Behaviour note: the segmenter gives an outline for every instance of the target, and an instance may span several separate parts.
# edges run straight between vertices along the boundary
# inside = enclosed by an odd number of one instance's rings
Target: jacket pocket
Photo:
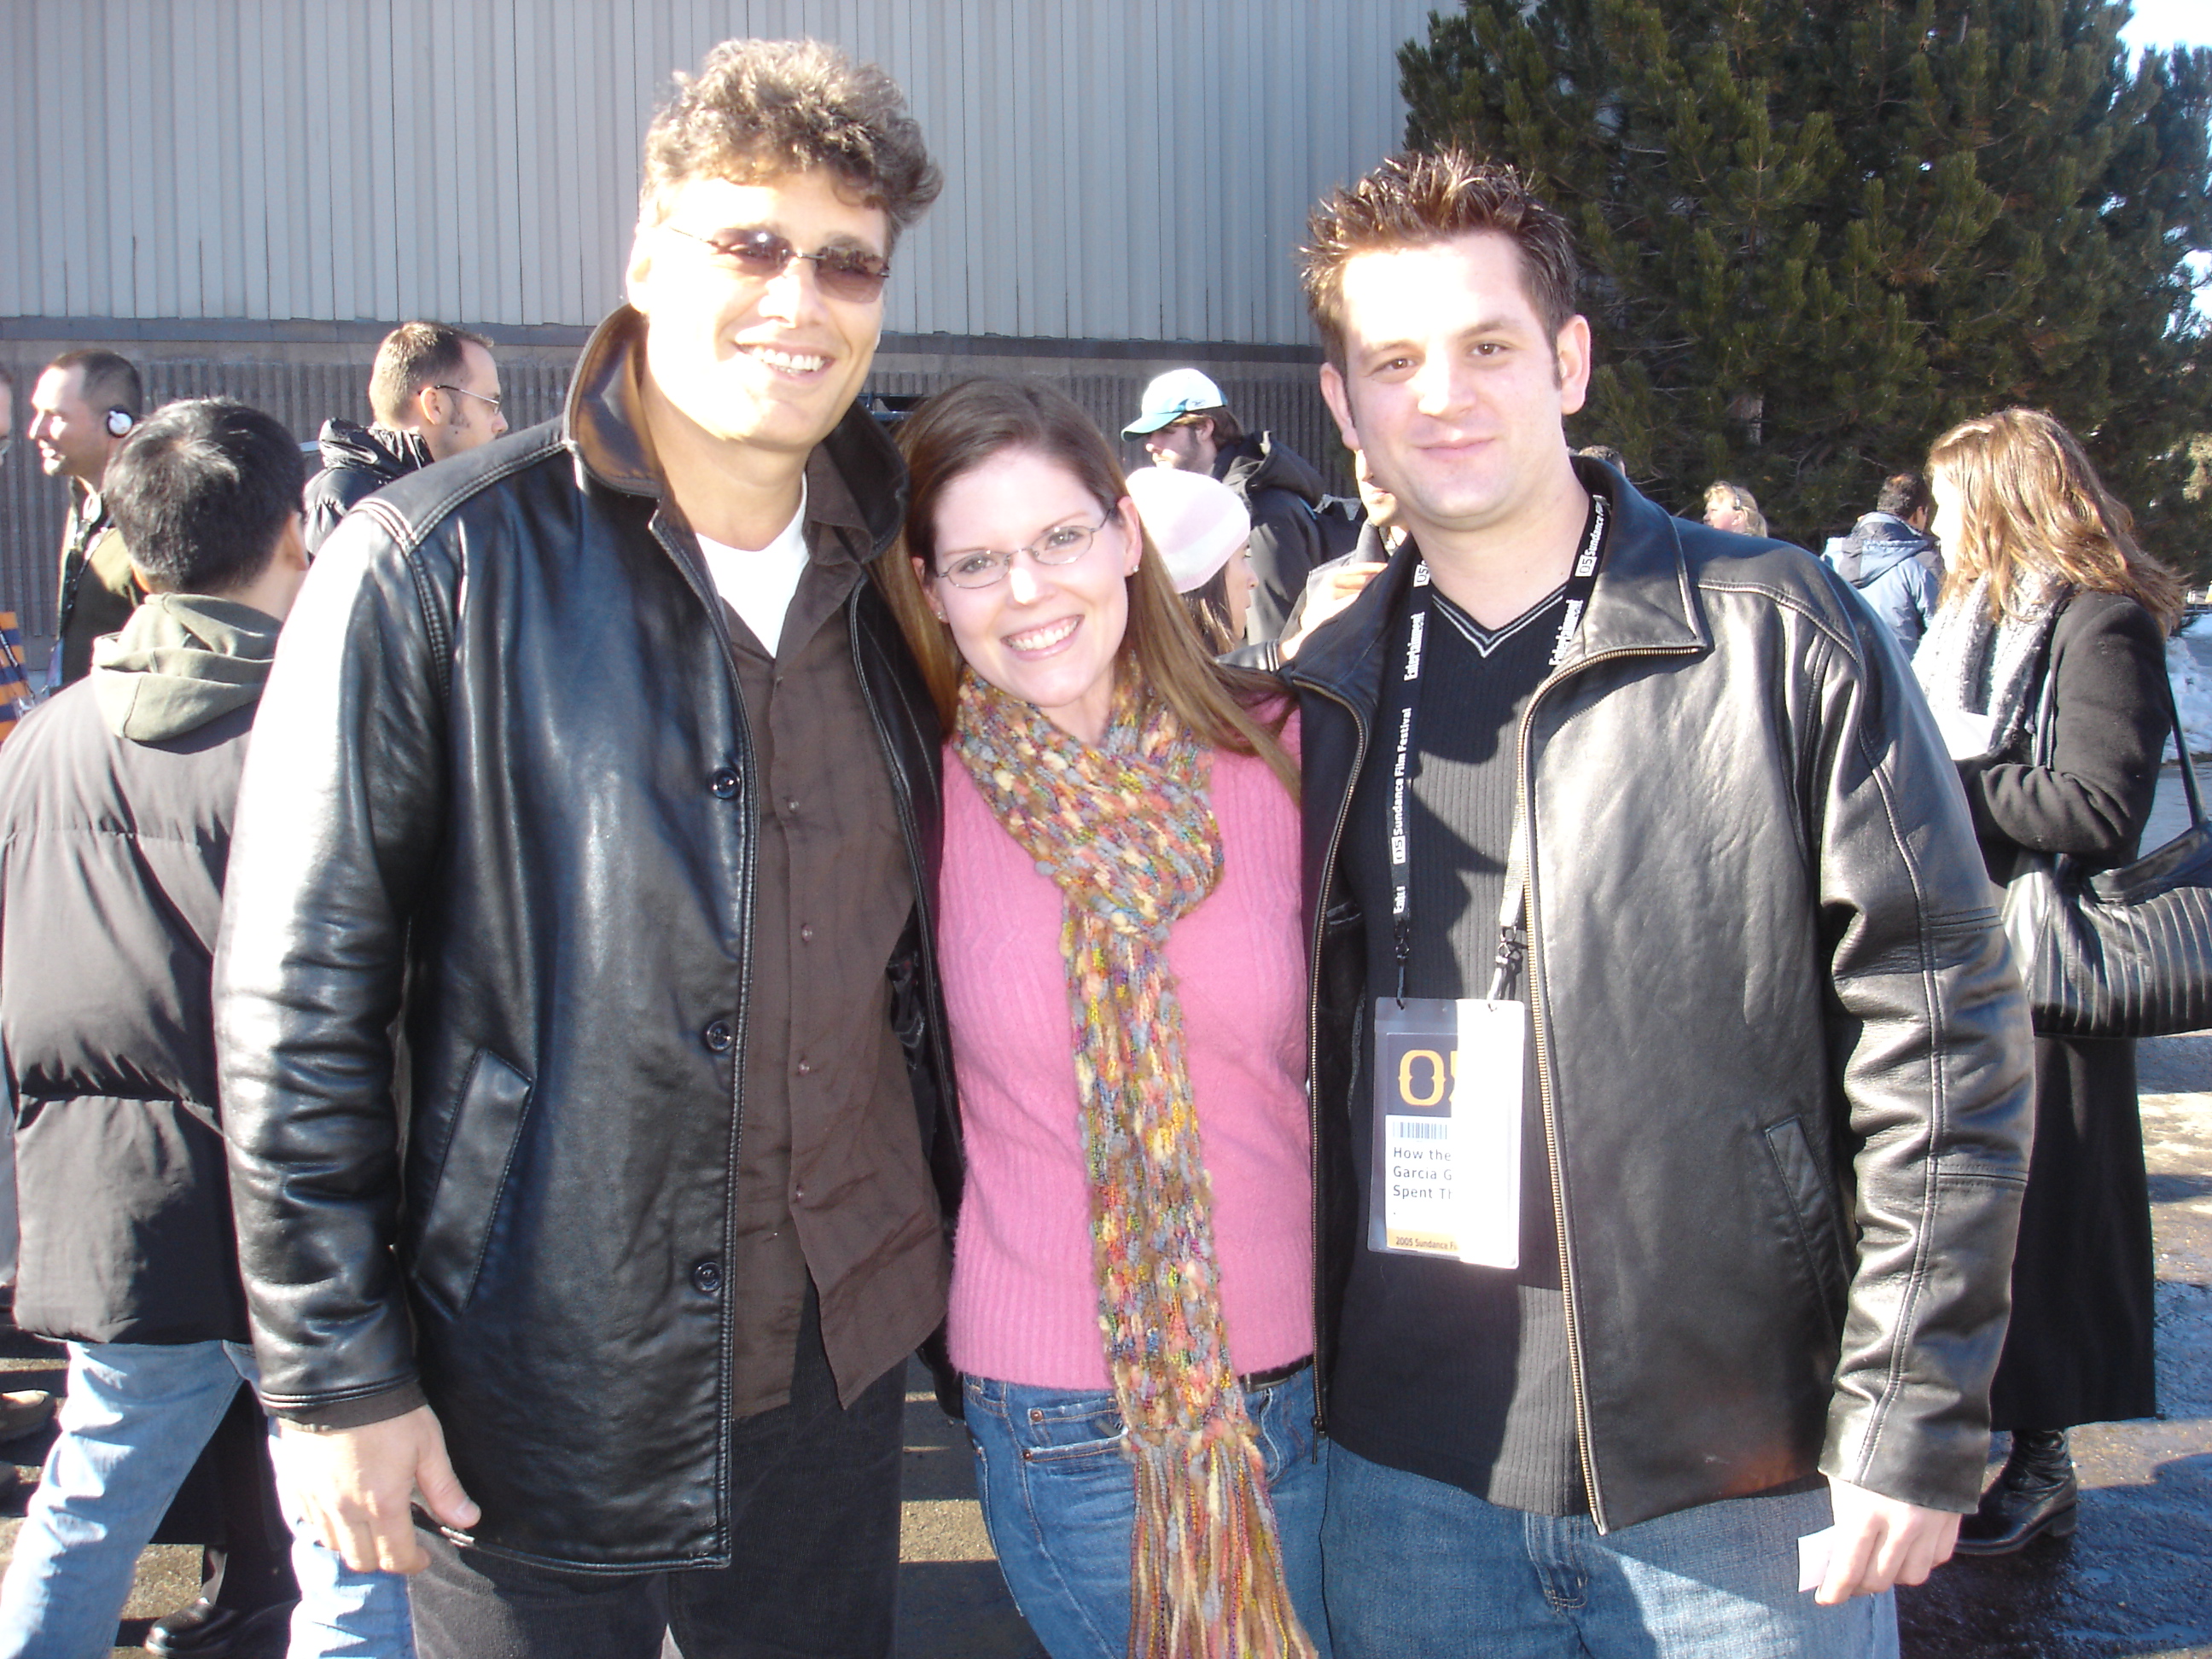
[[[1847,1296],[1847,1283],[1835,1218],[1835,1197],[1814,1157],[1801,1119],[1793,1116],[1766,1127],[1763,1133],[1772,1165],[1779,1180],[1789,1220],[1816,1286],[1830,1304],[1840,1309]]]
[[[465,1077],[437,1180],[431,1194],[416,1252],[416,1278],[420,1287],[454,1316],[465,1310],[473,1295],[490,1232],[526,1116],[532,1090],[531,1080],[487,1049],[478,1051]]]

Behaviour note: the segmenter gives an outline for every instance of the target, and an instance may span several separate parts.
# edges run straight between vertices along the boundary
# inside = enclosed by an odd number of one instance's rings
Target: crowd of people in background
[[[1395,156],[1314,207],[1299,269],[1358,503],[1188,365],[1152,380],[1121,435],[1152,463],[1132,476],[1090,416],[1051,386],[980,379],[939,393],[893,428],[860,405],[899,244],[941,182],[890,78],[815,43],[726,42],[653,119],[623,304],[584,348],[560,419],[509,434],[493,343],[447,323],[406,322],[376,352],[367,424],[328,421],[315,472],[270,416],[220,398],[149,407],[135,367],[105,349],[66,352],[37,376],[26,434],[70,495],[45,706],[0,750],[0,1008],[20,1202],[15,1318],[68,1347],[60,1427],[0,1593],[0,1656],[105,1651],[138,1553],[246,1385],[273,1424],[230,1468],[264,1514],[150,1648],[216,1659],[288,1618],[291,1654],[655,1656],[890,1653],[905,1360],[919,1350],[972,1440],[981,1509],[1014,1601],[1054,1656],[1895,1653],[1894,1587],[2077,1524],[2069,1429],[2153,1411],[2150,1242],[2131,1044],[2036,1036],[1990,892],[2027,848],[2116,865],[2137,849],[2169,724],[2160,678],[2180,593],[2063,426],[2020,409],[1962,423],[1899,468],[1817,559],[1774,539],[1749,489],[1716,481],[1697,524],[1648,499],[1618,449],[1569,447],[1595,352],[1570,225],[1510,169],[1453,152]]]

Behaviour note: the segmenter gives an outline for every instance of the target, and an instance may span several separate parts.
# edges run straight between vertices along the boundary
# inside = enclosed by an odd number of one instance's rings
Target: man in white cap
[[[1122,429],[1124,439],[1141,440],[1155,466],[1210,476],[1227,484],[1243,498],[1253,520],[1248,550],[1255,582],[1245,627],[1246,639],[1261,643],[1278,638],[1313,566],[1327,556],[1316,511],[1324,496],[1323,480],[1310,465],[1268,432],[1248,434],[1228,407],[1217,383],[1196,368],[1182,367],[1158,376],[1146,387],[1138,416]]]

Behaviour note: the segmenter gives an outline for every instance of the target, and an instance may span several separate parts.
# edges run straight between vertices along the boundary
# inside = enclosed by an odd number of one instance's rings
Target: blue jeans
[[[1893,1596],[1887,1594],[1824,1608],[1797,1588],[1798,1539],[1832,1524],[1827,1492],[1721,1501],[1600,1535],[1589,1516],[1552,1517],[1494,1506],[1458,1488],[1367,1461],[1334,1446],[1323,1543],[1328,1599],[1338,1659],[1451,1659],[1474,1652],[1504,1659],[1894,1659],[1899,1650]]]
[[[1135,1515],[1133,1473],[1122,1451],[1122,1424],[1111,1392],[1073,1393],[970,1377],[964,1382],[965,1419],[973,1443],[982,1513],[1005,1578],[1018,1607],[1054,1659],[1124,1659],[1130,1611],[1130,1552]],[[1291,1601],[1322,1656],[1331,1652],[1322,1596],[1321,1530],[1330,1451],[1315,1437],[1313,1374],[1310,1366],[1280,1384],[1246,1393],[1245,1403],[1262,1449]]]
[[[69,1382],[58,1417],[59,1431],[29,1504],[0,1594],[0,1659],[103,1659],[111,1650],[140,1553],[242,1382],[257,1380],[251,1351],[236,1344],[208,1342],[180,1345],[68,1344]],[[290,1659],[359,1658],[413,1659],[405,1580],[398,1575],[353,1572],[320,1544],[301,1535],[295,1518],[293,1557],[302,1598],[293,1620]]]

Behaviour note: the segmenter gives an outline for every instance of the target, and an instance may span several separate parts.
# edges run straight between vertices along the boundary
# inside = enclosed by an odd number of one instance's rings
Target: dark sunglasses
[[[763,282],[774,279],[798,258],[814,264],[820,289],[830,297],[851,302],[870,303],[879,298],[891,269],[886,259],[857,248],[827,248],[813,253],[802,252],[786,237],[763,227],[702,235],[671,224],[663,228],[704,245],[724,267]]]

